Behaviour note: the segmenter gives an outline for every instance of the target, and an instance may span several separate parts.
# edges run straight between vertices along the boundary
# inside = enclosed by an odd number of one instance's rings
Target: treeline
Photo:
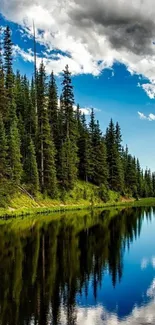
[[[95,184],[99,187],[100,196],[105,200],[109,189],[119,192],[124,195],[129,195],[145,197],[155,195],[155,175],[149,170],[142,171],[139,161],[128,152],[128,148],[123,148],[121,130],[118,123],[115,125],[111,119],[105,135],[102,134],[99,122],[95,117],[94,111],[92,108],[89,125],[87,122],[85,115],[81,113],[80,106],[75,109],[74,102],[74,97],[71,74],[67,65],[62,74],[62,92],[59,100],[57,87],[53,71],[48,79],[47,77],[43,60],[31,81],[27,79],[26,75],[22,76],[18,70],[15,75],[13,71],[13,48],[10,29],[7,26],[3,34],[1,32],[0,53],[0,195],[4,195],[15,186],[21,186],[34,196],[39,191],[50,196],[51,198],[55,198],[72,189],[78,179]]]

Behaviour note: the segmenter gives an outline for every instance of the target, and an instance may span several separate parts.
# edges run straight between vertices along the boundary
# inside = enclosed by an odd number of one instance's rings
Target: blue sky
[[[11,1],[2,0],[1,11],[1,25],[6,27],[7,23],[11,27],[14,46],[14,70],[18,69],[24,74],[31,78],[33,71],[33,54],[32,23],[34,19],[36,27],[38,65],[43,57],[48,74],[54,69],[59,90],[61,89],[61,71],[68,63],[73,76],[73,81],[75,97],[75,102],[80,104],[82,108],[89,108],[94,107],[102,129],[104,133],[111,117],[121,125],[124,145],[128,144],[130,152],[139,158],[143,169],[147,166],[155,171],[155,63],[155,48],[153,34],[155,30],[154,19],[154,12],[151,6],[152,0],[146,1],[137,0],[136,5],[130,4],[125,0],[119,11],[121,0],[111,0],[111,5],[105,0],[97,0],[95,8],[92,0],[88,1],[83,5],[81,0],[68,0],[67,5],[63,1],[53,0],[52,9],[47,0],[30,1],[22,2],[17,0]],[[105,15],[101,15],[103,11]]]

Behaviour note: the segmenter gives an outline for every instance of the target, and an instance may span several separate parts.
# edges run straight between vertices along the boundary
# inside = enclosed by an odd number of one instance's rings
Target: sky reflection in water
[[[122,325],[155,324],[155,238],[154,234],[155,224],[155,210],[151,208],[132,208],[121,211],[117,210],[86,212],[76,212],[67,214],[53,220],[53,216],[44,216],[21,221],[2,222],[0,230],[0,325],[17,325],[33,324],[44,325]]]

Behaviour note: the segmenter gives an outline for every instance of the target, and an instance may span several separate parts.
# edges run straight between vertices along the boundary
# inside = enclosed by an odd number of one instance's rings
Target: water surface
[[[155,324],[155,210],[151,208],[129,208],[121,211],[117,210],[70,213],[58,216],[44,216],[1,222],[0,227],[0,325],[27,325],[31,324],[46,325],[122,325]]]

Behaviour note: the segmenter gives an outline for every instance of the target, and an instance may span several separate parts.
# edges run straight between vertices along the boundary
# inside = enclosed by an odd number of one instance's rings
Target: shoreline
[[[64,212],[75,211],[85,210],[113,208],[114,207],[140,207],[151,206],[155,206],[155,198],[145,198],[137,201],[133,199],[116,202],[99,203],[95,204],[77,204],[62,204],[50,206],[37,206],[18,208],[14,208],[10,207],[6,208],[0,208],[0,218],[3,219],[13,218],[20,217],[24,217],[35,214],[36,215],[54,213]]]

